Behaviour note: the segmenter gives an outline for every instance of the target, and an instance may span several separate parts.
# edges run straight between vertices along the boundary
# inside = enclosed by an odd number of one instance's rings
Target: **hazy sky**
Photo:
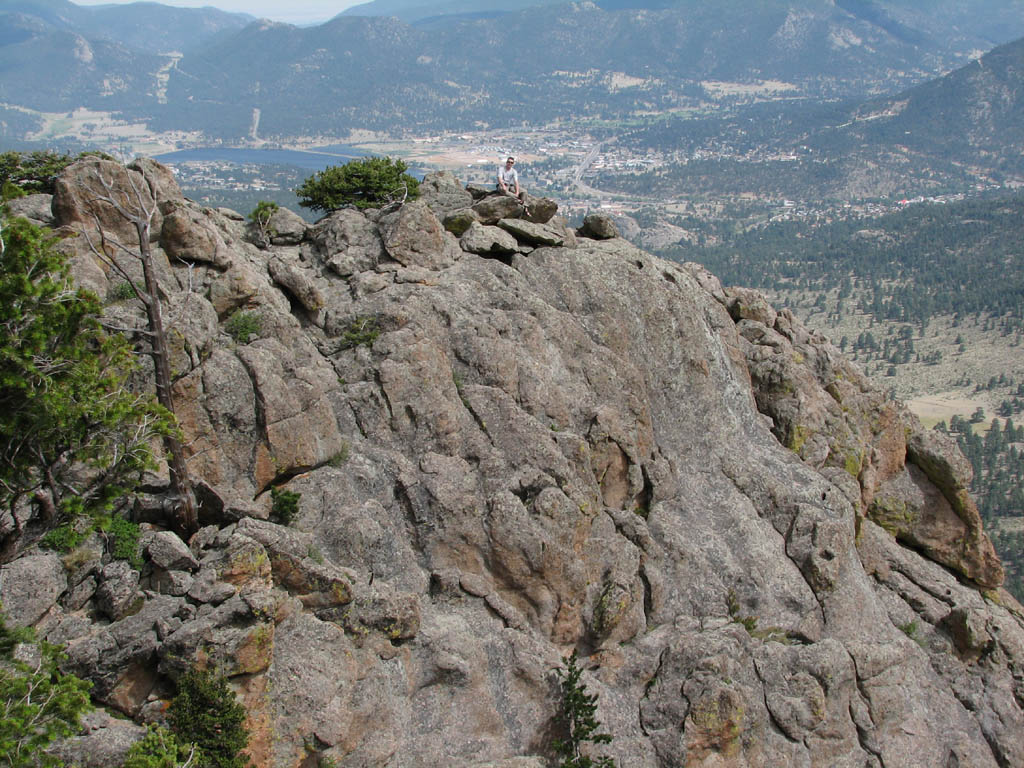
[[[308,24],[326,21],[349,7],[366,2],[366,0],[156,0],[162,4],[181,7],[197,7],[212,6],[225,11],[247,13],[251,15],[294,24]],[[132,2],[136,0],[71,0],[78,5],[105,5]]]

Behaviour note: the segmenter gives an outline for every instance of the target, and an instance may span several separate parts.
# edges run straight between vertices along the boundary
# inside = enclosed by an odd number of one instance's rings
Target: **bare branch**
[[[154,334],[140,327],[125,327],[112,324],[104,320],[101,320],[101,324],[104,330],[131,335],[139,335],[150,339]]]

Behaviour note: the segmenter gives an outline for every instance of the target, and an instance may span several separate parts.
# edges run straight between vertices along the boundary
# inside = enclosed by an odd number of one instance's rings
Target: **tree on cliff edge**
[[[137,482],[140,472],[154,463],[149,447],[152,438],[170,429],[171,418],[148,397],[130,391],[125,380],[138,365],[125,338],[106,333],[100,323],[102,308],[95,294],[73,287],[65,257],[54,249],[55,239],[23,218],[4,221],[0,241],[0,502],[6,510],[0,562],[10,559],[25,524],[24,501],[33,501],[47,528],[59,518],[102,515]]]

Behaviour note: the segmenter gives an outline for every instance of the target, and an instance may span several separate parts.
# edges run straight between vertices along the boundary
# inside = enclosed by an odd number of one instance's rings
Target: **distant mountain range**
[[[221,33],[238,31],[254,20],[251,15],[225,12],[209,6],[201,8],[179,8],[151,2],[138,2],[122,5],[79,6],[66,0],[4,0],[0,9],[1,26],[5,27],[12,21],[11,14],[34,18],[52,30],[72,33],[91,41],[108,40],[146,53],[165,53],[171,51],[185,51],[207,43]]]
[[[956,39],[986,49],[1006,40],[1006,25],[1019,28],[1022,10],[1019,2],[992,2],[974,0],[969,4],[940,0],[835,0],[789,4],[794,9],[820,10],[834,5],[843,12],[867,21],[908,42],[927,45],[930,39],[951,41]],[[531,7],[565,4],[567,0],[373,0],[342,11],[344,16],[393,16],[409,24],[429,24],[443,17],[462,16],[496,16]],[[712,10],[729,2],[704,3],[686,0],[585,0],[578,4],[596,6],[607,12],[623,10],[646,11],[681,10],[687,12],[699,11],[702,4]],[[764,2],[746,2],[747,10],[756,10]]]
[[[890,95],[943,74],[982,51],[1024,35],[1021,0],[974,0],[968,7],[958,0],[719,0],[607,0],[603,2],[553,3],[523,9],[526,0],[502,0],[484,4],[459,1],[374,0],[316,27],[300,28],[207,9],[176,9],[149,3],[85,9],[63,0],[13,0],[0,10],[0,104],[0,137],[21,138],[33,125],[32,111],[61,112],[84,106],[147,122],[153,130],[198,130],[221,141],[304,136],[343,137],[351,128],[371,128],[393,132],[540,125],[555,119],[618,121],[677,112],[710,112],[751,99],[746,88],[777,90],[771,97],[820,101]]]
[[[498,16],[531,7],[562,4],[565,0],[375,0],[351,7],[341,13],[346,16],[393,16],[408,24],[422,24],[453,17],[472,18],[485,18]]]
[[[1018,40],[995,49],[976,61],[942,78],[922,84],[894,97],[872,100],[855,111],[848,122],[835,129],[849,149],[865,145],[898,145],[910,153],[939,160],[944,159],[1024,173],[1024,40]]]

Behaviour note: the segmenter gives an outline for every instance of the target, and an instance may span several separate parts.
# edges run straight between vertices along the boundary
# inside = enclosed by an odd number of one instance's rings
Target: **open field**
[[[929,428],[942,421],[948,424],[951,418],[955,415],[967,418],[979,407],[985,408],[987,404],[985,399],[965,397],[960,392],[946,392],[933,395],[926,395],[908,399],[906,405],[921,421],[923,425]]]
[[[173,151],[187,144],[200,141],[202,136],[198,131],[190,133],[178,132],[159,134],[153,132],[142,122],[130,123],[120,119],[113,113],[78,108],[70,112],[53,113],[41,112],[31,112],[43,122],[40,130],[26,138],[31,141],[53,142],[62,139],[73,139],[84,144],[89,144],[114,154],[155,155]]]

